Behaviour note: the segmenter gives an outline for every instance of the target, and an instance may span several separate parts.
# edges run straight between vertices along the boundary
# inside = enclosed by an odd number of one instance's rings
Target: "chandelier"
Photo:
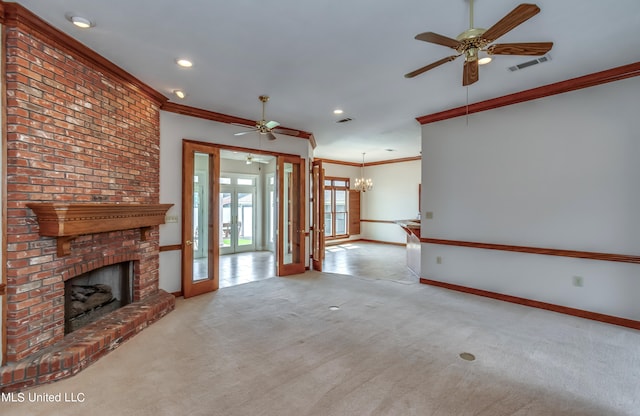
[[[371,190],[373,186],[373,182],[371,178],[364,178],[364,161],[365,153],[362,153],[362,159],[361,174],[360,178],[355,179],[354,189],[360,192],[365,192]]]

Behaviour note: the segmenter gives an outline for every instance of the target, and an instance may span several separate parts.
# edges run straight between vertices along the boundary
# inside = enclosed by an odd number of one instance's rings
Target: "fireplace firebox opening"
[[[68,334],[99,319],[107,314],[132,302],[133,294],[133,261],[127,261],[106,266],[87,272],[65,281],[65,334]]]

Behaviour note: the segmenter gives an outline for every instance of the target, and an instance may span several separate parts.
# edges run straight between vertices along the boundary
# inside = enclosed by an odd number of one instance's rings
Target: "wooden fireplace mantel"
[[[41,236],[57,237],[57,246],[58,256],[64,256],[70,254],[71,241],[81,235],[130,229],[141,228],[142,240],[146,240],[152,226],[164,224],[166,213],[174,204],[128,204],[106,203],[30,203],[26,205],[36,214],[39,226],[39,232]]]

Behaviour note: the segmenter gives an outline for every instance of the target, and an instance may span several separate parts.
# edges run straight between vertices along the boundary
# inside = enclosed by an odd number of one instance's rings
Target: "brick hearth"
[[[175,308],[175,297],[161,290],[141,301],[130,304],[68,335],[59,343],[37,353],[23,361],[0,368],[0,392],[16,391],[72,376],[98,359],[119,346],[125,341]]]

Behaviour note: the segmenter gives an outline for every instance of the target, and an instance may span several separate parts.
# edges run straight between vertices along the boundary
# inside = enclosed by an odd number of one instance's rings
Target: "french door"
[[[220,237],[220,254],[228,254],[245,251],[251,251],[255,250],[256,210],[256,188],[245,187],[221,186],[219,201],[219,212],[221,236]]]
[[[312,176],[313,200],[312,204],[313,214],[312,252],[312,266],[314,270],[322,271],[322,265],[325,253],[325,243],[324,204],[324,169],[321,161],[314,160],[312,166]]]
[[[185,298],[216,290],[219,286],[219,282],[217,262],[219,254],[219,226],[218,222],[219,176],[219,149],[207,145],[187,141],[183,141],[183,161],[182,184],[183,188],[182,215],[182,284],[183,294]]]
[[[278,184],[277,189],[278,199],[277,256],[277,275],[282,276],[301,273],[305,272],[305,240],[306,236],[305,225],[305,177],[304,160],[298,157],[290,156],[278,156]]]

